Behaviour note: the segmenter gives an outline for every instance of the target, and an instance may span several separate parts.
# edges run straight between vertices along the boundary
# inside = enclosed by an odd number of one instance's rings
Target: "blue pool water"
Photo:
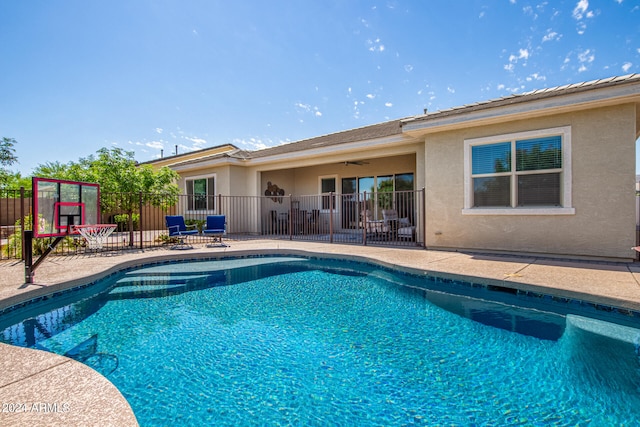
[[[105,291],[76,302],[78,291],[54,300],[12,311],[0,318],[1,339],[12,344],[42,348],[82,360],[108,377],[129,401],[141,426],[180,425],[252,426],[279,425],[329,426],[484,425],[632,426],[640,424],[640,332],[637,317],[618,315],[568,302],[559,303],[541,296],[530,297],[454,282],[439,282],[427,277],[396,273],[370,265],[298,258],[269,257],[155,265],[120,273],[80,292],[88,295],[101,288]],[[602,319],[620,321],[622,326]]]

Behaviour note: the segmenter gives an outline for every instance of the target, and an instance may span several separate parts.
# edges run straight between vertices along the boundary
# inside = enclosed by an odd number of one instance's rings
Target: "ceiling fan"
[[[345,166],[352,165],[356,165],[360,166],[363,165],[368,164],[370,163],[365,161],[359,160],[357,161],[345,161],[344,164]]]

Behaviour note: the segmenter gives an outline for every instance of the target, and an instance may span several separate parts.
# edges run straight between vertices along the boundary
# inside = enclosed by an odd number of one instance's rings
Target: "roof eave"
[[[317,165],[317,159],[322,158],[330,162],[334,161],[335,159],[328,160],[328,156],[343,156],[352,153],[360,153],[360,157],[362,157],[361,153],[380,148],[415,143],[415,139],[409,136],[401,134],[378,138],[331,145],[312,148],[304,150],[276,154],[274,155],[248,159],[247,165],[255,166],[305,160]]]
[[[640,82],[636,80],[630,84],[601,87],[595,87],[585,90],[566,93],[556,93],[552,92],[527,94],[518,97],[514,96],[491,102],[473,105],[469,107],[434,113],[403,120],[403,133],[416,137],[424,134],[473,126],[498,123],[507,120],[515,120],[592,108],[636,102],[640,102]]]

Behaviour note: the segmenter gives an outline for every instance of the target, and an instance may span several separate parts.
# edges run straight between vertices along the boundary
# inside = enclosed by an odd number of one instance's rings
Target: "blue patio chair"
[[[165,218],[167,228],[169,233],[169,237],[174,237],[178,239],[178,243],[170,248],[173,249],[190,249],[193,247],[185,243],[185,238],[192,235],[197,235],[198,231],[196,225],[186,226],[183,215],[167,215]]]
[[[229,246],[223,243],[222,239],[226,232],[226,215],[209,215],[206,219],[205,227],[202,231],[203,235],[207,236],[211,236],[213,239],[211,243],[206,246],[210,246],[217,241],[221,247],[222,246],[224,247]]]

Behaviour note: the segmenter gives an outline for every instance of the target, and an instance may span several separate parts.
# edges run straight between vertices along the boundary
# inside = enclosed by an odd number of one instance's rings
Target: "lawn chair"
[[[225,215],[209,215],[206,219],[205,227],[202,231],[203,235],[212,237],[213,239],[211,243],[207,244],[208,247],[211,247],[216,241],[220,244],[218,246],[226,247],[227,245],[223,243],[222,239],[226,232],[226,219]]]
[[[186,243],[185,242],[186,237],[193,235],[197,235],[198,231],[196,225],[186,226],[183,215],[167,215],[165,219],[170,238],[177,238],[179,242],[169,249],[190,249],[194,247]]]
[[[385,221],[381,220],[374,220],[371,211],[367,210],[364,210],[360,212],[361,219],[360,223],[360,227],[364,229],[366,234],[366,238],[369,239],[384,238],[388,233],[389,229]]]
[[[384,220],[390,231],[390,238],[393,240],[402,240],[415,241],[415,231],[416,227],[412,225],[408,218],[399,218],[397,211],[393,209],[386,210],[382,210]]]

